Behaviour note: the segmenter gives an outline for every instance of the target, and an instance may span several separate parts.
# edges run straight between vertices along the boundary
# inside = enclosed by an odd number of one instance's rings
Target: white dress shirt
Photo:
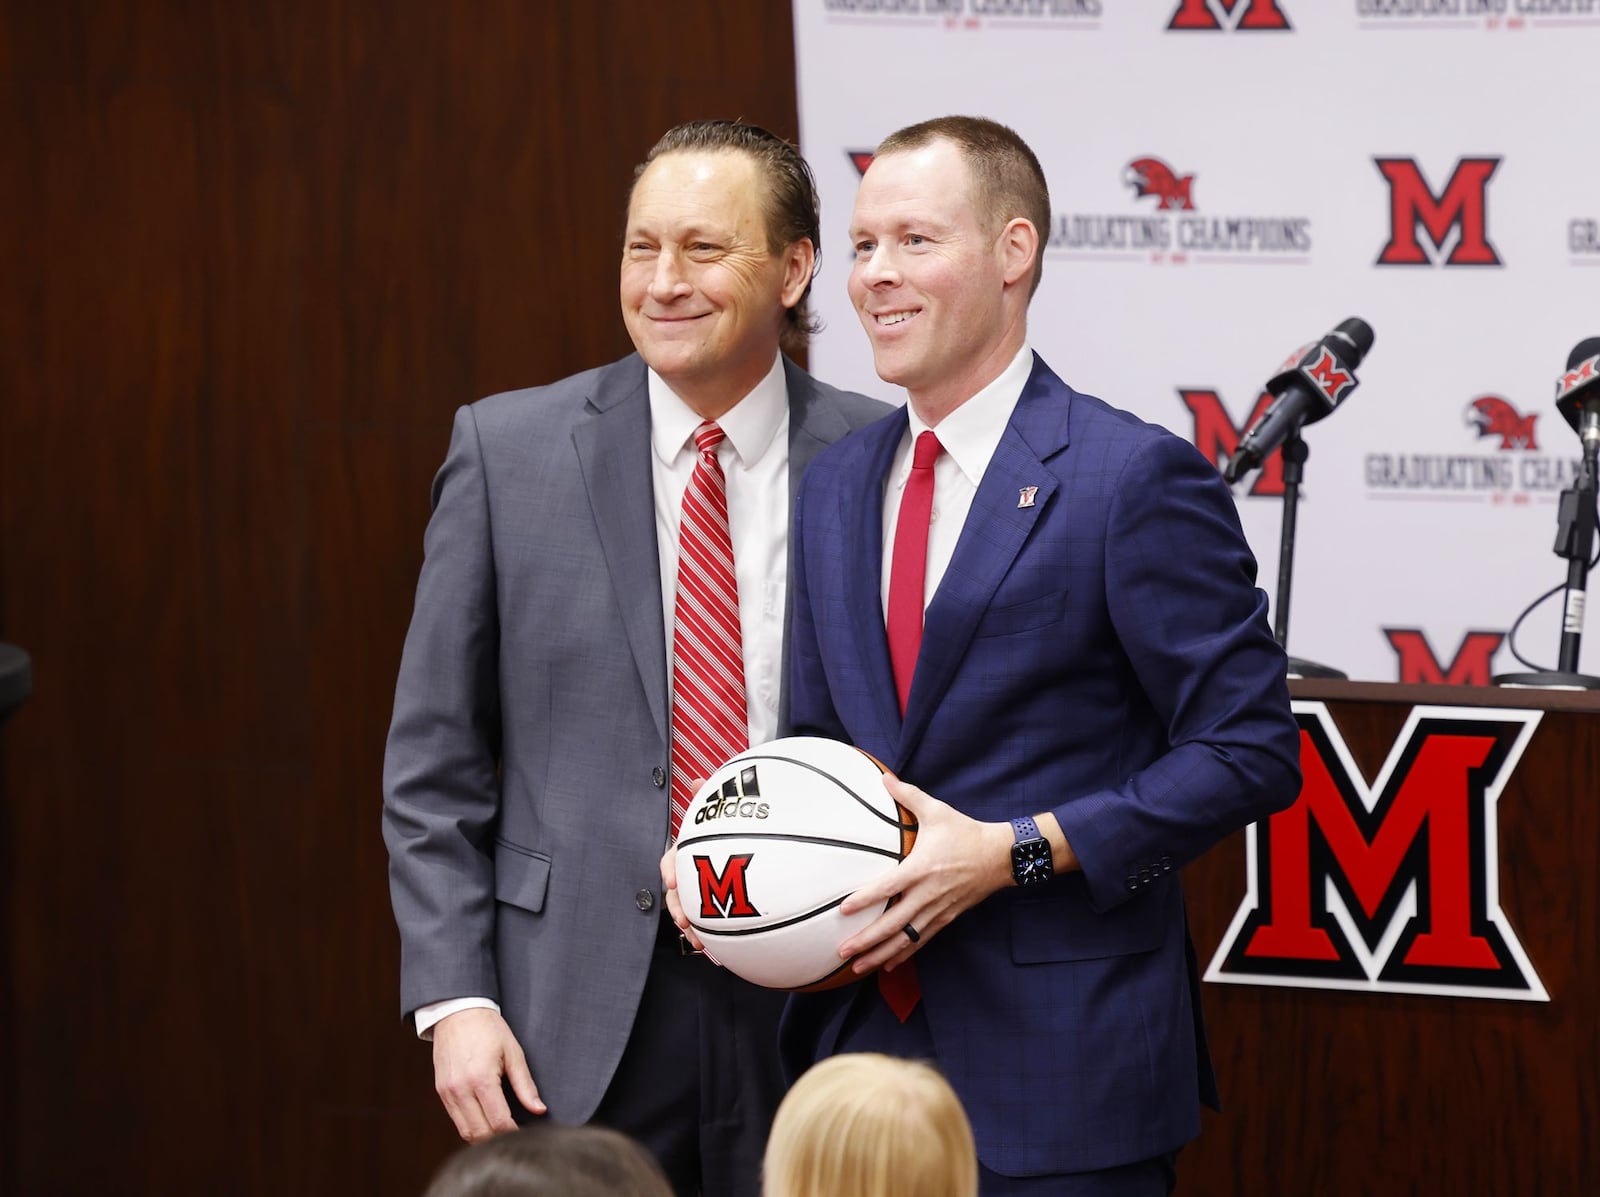
[[[977,490],[1033,369],[1033,352],[1025,341],[1015,358],[995,380],[945,417],[934,431],[945,450],[934,463],[934,495],[928,535],[924,597],[924,610],[933,598],[951,560]],[[887,618],[895,529],[905,489],[911,470],[916,437],[929,428],[908,403],[909,427],[896,451],[885,484],[882,531],[883,555],[880,599]]]
[[[785,379],[780,357],[763,380],[746,397],[716,421],[727,437],[716,449],[725,479],[739,605],[750,745],[773,739],[777,733],[787,583],[789,416]],[[698,456],[692,436],[703,421],[651,370],[649,377],[656,526],[670,690],[682,498]]]
[[[739,604],[750,745],[776,737],[782,672],[782,645],[787,593],[789,406],[781,355],[775,357],[773,367],[748,395],[716,421],[726,435],[717,452],[725,477]],[[680,520],[683,495],[698,456],[692,437],[702,421],[652,369],[647,375],[651,423],[651,465],[670,695]],[[433,1025],[446,1016],[468,1008],[500,1009],[492,999],[472,995],[419,1006],[414,1018],[419,1037],[431,1041]]]

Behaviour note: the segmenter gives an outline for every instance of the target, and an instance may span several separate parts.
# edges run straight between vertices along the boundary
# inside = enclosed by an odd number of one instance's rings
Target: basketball
[[[838,944],[876,919],[888,903],[845,917],[837,909],[845,897],[899,863],[910,849],[917,829],[912,815],[891,798],[883,786],[884,768],[870,756],[846,744],[818,737],[789,737],[756,746],[724,763],[699,789],[684,816],[676,846],[677,889],[685,912],[713,961],[759,986],[792,990],[831,988],[858,979],[837,955]]]

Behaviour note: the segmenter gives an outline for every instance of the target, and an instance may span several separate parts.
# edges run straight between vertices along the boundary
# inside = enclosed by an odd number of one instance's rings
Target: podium
[[[1223,1114],[1207,1112],[1202,1137],[1181,1154],[1178,1193],[1186,1197],[1241,1194],[1571,1194],[1589,1191],[1600,1171],[1600,694],[1470,687],[1394,685],[1308,679],[1289,683],[1301,723],[1306,785],[1293,810],[1229,840],[1186,869],[1185,887],[1211,1046],[1222,1090]]]

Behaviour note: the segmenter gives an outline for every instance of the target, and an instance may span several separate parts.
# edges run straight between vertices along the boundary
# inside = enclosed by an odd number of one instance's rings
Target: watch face
[[[1020,886],[1049,880],[1053,873],[1050,847],[1048,841],[1041,838],[1016,844],[1012,848],[1013,876]]]

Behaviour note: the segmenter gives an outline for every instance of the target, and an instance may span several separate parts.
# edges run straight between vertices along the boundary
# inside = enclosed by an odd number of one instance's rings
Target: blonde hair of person
[[[971,1127],[958,1098],[942,1075],[926,1064],[874,1053],[837,1055],[816,1065],[800,1078],[782,1101],[772,1126],[763,1166],[764,1197],[977,1197],[978,1167]]]

